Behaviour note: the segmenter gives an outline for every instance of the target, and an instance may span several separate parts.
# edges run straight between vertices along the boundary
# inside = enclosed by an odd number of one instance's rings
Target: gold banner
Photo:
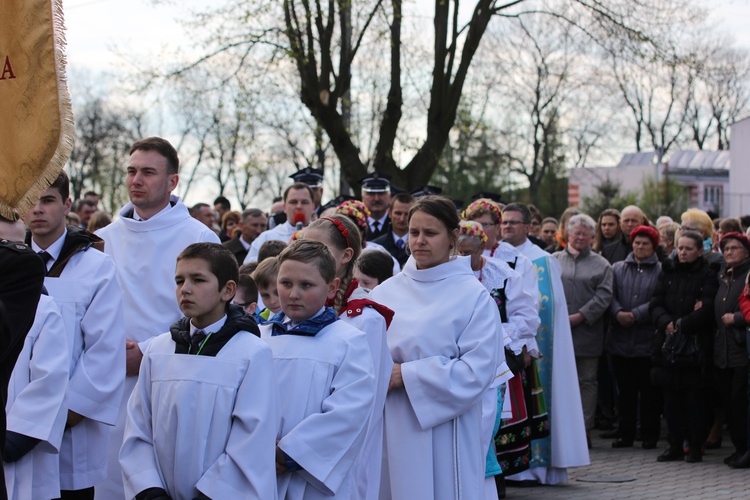
[[[65,42],[61,0],[0,0],[0,111],[0,215],[10,217],[14,208],[24,213],[34,204],[40,193],[52,183],[68,159],[74,139],[74,124],[65,76]]]

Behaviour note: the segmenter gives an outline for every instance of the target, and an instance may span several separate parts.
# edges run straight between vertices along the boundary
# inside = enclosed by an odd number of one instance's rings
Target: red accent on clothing
[[[750,322],[750,298],[748,295],[749,292],[747,284],[738,301],[740,310],[744,317],[746,322]]]
[[[394,311],[383,305],[368,299],[356,299],[347,302],[345,310],[350,317],[361,315],[365,307],[372,307],[377,312],[383,316],[386,322],[386,328],[390,328],[389,327],[394,315]]]

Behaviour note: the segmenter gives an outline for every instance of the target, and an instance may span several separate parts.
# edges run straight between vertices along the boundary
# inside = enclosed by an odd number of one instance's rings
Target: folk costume
[[[387,335],[393,362],[400,363],[404,387],[389,391],[386,401],[384,420],[384,463],[380,495],[382,499],[424,498],[439,499],[481,499],[484,483],[484,464],[488,444],[482,441],[481,422],[482,399],[493,382],[503,353],[497,340],[502,337],[499,313],[490,296],[473,275],[468,257],[459,257],[429,269],[417,269],[416,261],[411,256],[402,272],[371,291],[372,299],[392,309],[396,313]]]
[[[273,386],[273,361],[270,348],[258,338],[258,325],[237,306],[231,306],[226,316],[199,332],[186,317],[172,325],[170,331],[153,339],[143,357],[138,380],[129,402],[125,438],[119,458],[123,473],[126,499],[153,488],[160,488],[174,500],[192,500],[201,494],[214,499],[274,499],[276,494],[275,443],[278,422],[276,392]]]

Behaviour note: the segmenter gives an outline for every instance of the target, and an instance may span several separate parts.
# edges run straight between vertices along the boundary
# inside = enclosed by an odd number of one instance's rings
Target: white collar
[[[227,319],[226,313],[221,319],[214,323],[204,328],[198,328],[193,324],[191,318],[190,325],[190,334],[191,338],[197,330],[201,330],[207,335],[218,332],[224,325]]]
[[[50,245],[47,249],[42,249],[34,240],[32,235],[31,245],[32,249],[36,252],[45,251],[52,257],[47,263],[47,269],[49,270],[54,262],[58,260],[67,235],[67,227],[63,233],[61,237]]]
[[[170,209],[172,207],[171,203],[168,202],[166,206],[161,210],[157,213],[153,215],[153,216],[149,218],[152,219],[159,216]],[[144,219],[138,214],[137,209],[134,205],[133,214],[133,219],[140,222],[147,220],[145,219]]]

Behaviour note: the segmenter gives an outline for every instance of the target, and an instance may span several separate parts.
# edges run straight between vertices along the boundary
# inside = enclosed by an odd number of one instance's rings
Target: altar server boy
[[[8,388],[7,415],[7,430],[4,459],[4,470],[9,500],[47,500],[60,497],[59,453],[67,416],[65,400],[68,382],[70,359],[67,335],[62,317],[54,300],[46,295],[41,295],[34,322],[25,339],[23,348],[13,370]]]
[[[339,286],[334,258],[323,243],[301,239],[290,244],[279,256],[278,288],[282,311],[261,327],[261,336],[273,349],[276,388],[284,397],[280,399],[280,425],[276,455],[278,493],[280,499],[355,498],[352,469],[362,450],[375,390],[374,371],[366,337],[362,332],[340,320],[332,309],[325,307],[326,300],[335,296]]]
[[[259,338],[256,322],[238,306],[229,304],[235,293],[238,279],[238,267],[234,254],[218,243],[196,243],[189,246],[178,256],[175,277],[177,302],[185,317],[172,325],[169,332],[154,338],[144,353],[137,382],[129,401],[124,441],[120,455],[126,498],[147,499],[274,499],[276,495],[274,456],[278,421],[271,350]]]

